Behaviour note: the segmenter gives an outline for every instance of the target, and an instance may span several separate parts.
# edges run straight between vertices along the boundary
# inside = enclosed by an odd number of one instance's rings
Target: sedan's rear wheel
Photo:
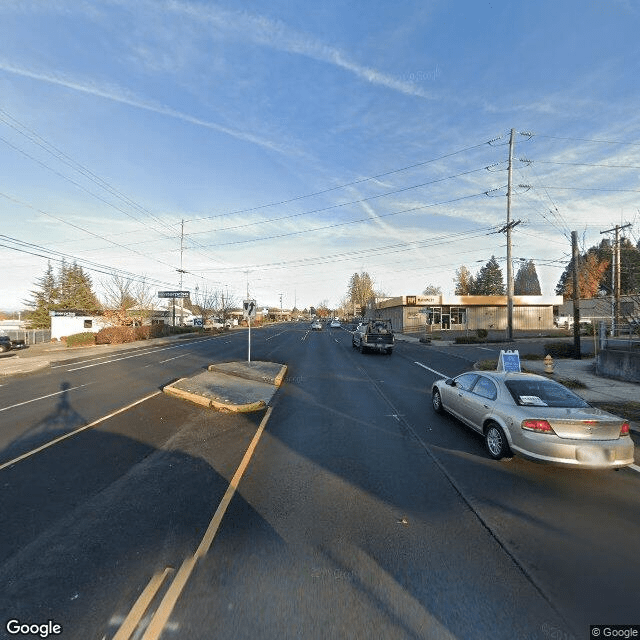
[[[441,397],[439,390],[437,388],[433,390],[432,397],[432,404],[433,408],[436,413],[443,413],[444,409],[443,408]]]
[[[497,423],[490,423],[485,430],[485,442],[489,454],[493,459],[498,460],[504,457],[509,457],[511,454],[508,442],[505,434],[502,428]]]

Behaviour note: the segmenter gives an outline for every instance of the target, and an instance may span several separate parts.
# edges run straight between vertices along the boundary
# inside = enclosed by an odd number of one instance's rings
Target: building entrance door
[[[441,318],[441,328],[444,329],[450,329],[450,314],[448,313],[442,313]]]

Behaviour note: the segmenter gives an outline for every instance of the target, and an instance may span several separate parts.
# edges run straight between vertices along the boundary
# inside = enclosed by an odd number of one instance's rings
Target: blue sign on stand
[[[515,350],[510,350],[506,351],[502,350],[501,349],[497,367],[497,371],[514,372],[521,372],[519,351]]]

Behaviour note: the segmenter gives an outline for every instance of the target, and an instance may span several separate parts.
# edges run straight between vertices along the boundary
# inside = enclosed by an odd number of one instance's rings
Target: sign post
[[[190,297],[190,291],[178,290],[176,291],[158,291],[157,298],[172,298],[172,303],[173,311],[172,324],[175,328],[175,299],[178,298],[182,298],[182,299]]]
[[[248,362],[251,363],[251,319],[256,317],[256,300],[243,300],[243,316],[247,319],[248,323]]]

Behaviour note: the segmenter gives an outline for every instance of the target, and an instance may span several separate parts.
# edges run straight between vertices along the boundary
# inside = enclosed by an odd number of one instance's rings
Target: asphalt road
[[[45,372],[3,382],[0,395],[0,637],[14,638],[4,623],[13,618],[25,624],[60,624],[62,638],[143,638],[189,638],[587,638],[590,624],[640,624],[638,573],[640,550],[640,474],[632,470],[598,472],[550,467],[518,459],[494,462],[485,454],[482,440],[451,418],[433,414],[427,389],[440,374],[451,376],[492,355],[477,348],[399,343],[393,355],[361,354],[351,348],[351,334],[341,330],[309,331],[307,325],[289,324],[252,331],[252,359],[287,363],[288,375],[270,411],[244,415],[216,413],[158,392],[167,382],[196,373],[213,362],[247,358],[247,331],[66,361]],[[127,637],[122,630],[132,620],[141,625]],[[148,609],[138,602],[148,596]]]

